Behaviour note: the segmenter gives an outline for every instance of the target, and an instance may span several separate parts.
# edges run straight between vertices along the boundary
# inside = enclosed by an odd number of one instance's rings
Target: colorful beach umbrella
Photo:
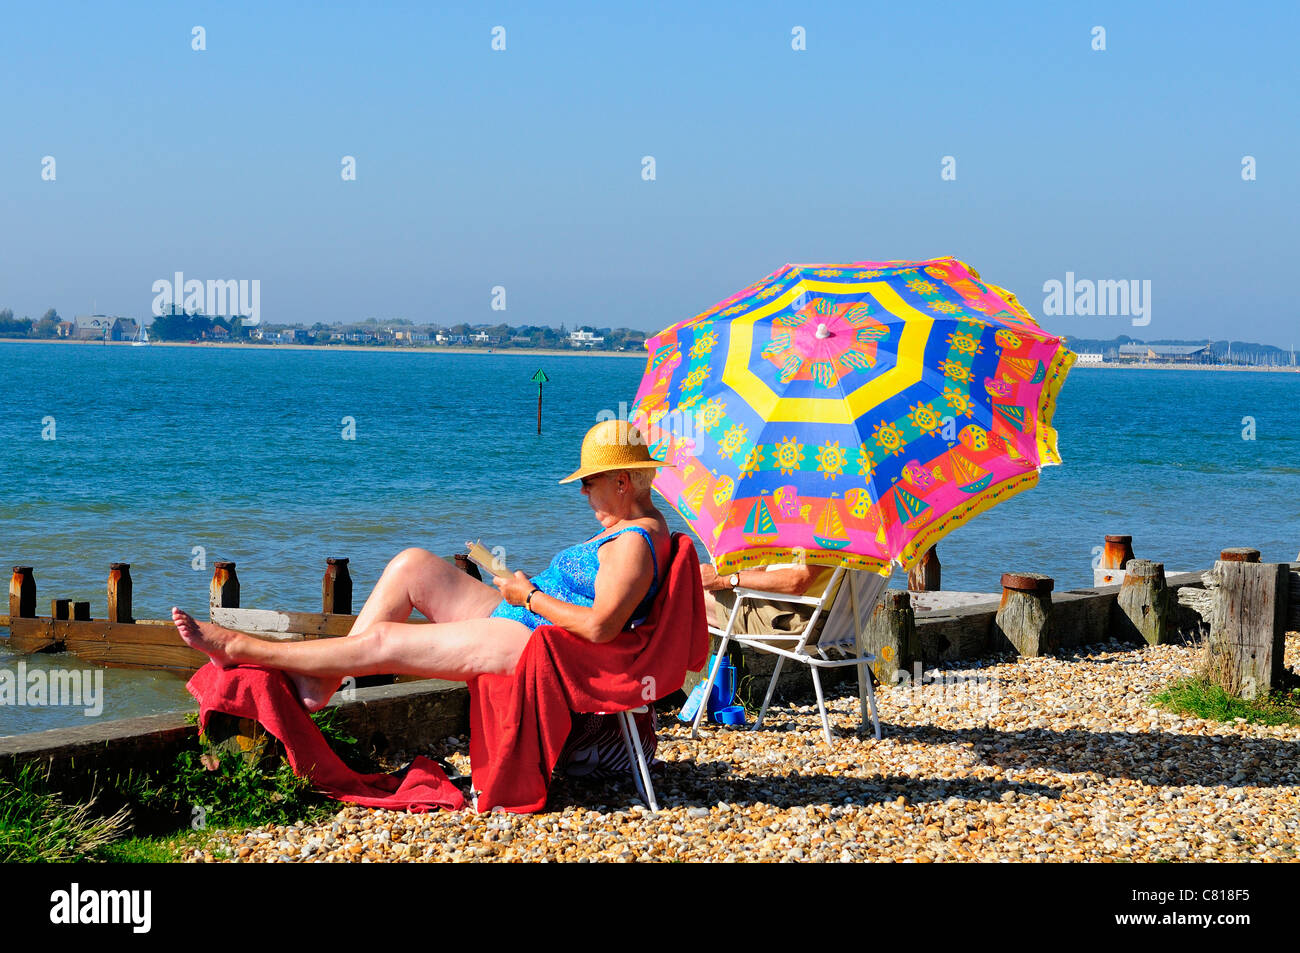
[[[673,325],[647,341],[648,361],[631,416],[650,441],[653,455],[672,464],[660,470],[653,486],[677,509],[707,547],[721,573],[799,558],[812,564],[888,573],[894,563],[908,569],[939,539],[983,511],[1035,485],[1042,466],[1060,463],[1052,417],[1057,395],[1075,358],[1060,338],[1043,331],[1011,293],[982,281],[973,269],[952,257],[933,260],[787,265],[690,320]]]

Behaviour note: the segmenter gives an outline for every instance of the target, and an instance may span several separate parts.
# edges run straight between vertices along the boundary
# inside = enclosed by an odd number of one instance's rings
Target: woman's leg
[[[365,632],[379,622],[405,622],[415,608],[434,623],[486,618],[501,600],[498,590],[475,579],[429,551],[417,548],[409,548],[402,551],[388,563],[349,632],[349,638]],[[343,676],[367,674],[359,671],[346,671],[337,677],[321,677],[297,672],[289,674],[307,710],[316,710],[324,706],[338,689]]]
[[[186,643],[210,656],[217,665],[256,664],[335,683],[344,676],[389,673],[462,681],[483,674],[510,674],[533,632],[525,626],[509,619],[477,619],[446,623],[418,624],[379,622],[365,632],[348,637],[295,642],[265,640],[211,623],[200,623],[179,609],[173,608],[173,620]]]
[[[413,608],[433,622],[446,622],[487,617],[500,601],[500,593],[495,587],[476,580],[443,559],[423,549],[409,548],[401,552],[389,562],[350,630],[349,635],[364,632],[379,621],[407,621]]]

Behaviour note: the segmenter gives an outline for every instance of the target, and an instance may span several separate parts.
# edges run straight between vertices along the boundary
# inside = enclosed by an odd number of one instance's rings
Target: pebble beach
[[[530,816],[466,811],[414,814],[345,806],[324,821],[214,833],[207,845],[192,851],[191,861],[318,862],[570,862],[735,861],[804,862],[1296,861],[1300,847],[1300,726],[1267,726],[1176,715],[1150,704],[1150,696],[1194,671],[1200,650],[1192,645],[1142,648],[1107,642],[1067,654],[1023,659],[1003,655],[926,671],[922,684],[881,688],[877,693],[884,737],[859,729],[857,693],[832,692],[828,702],[836,742],[826,746],[813,699],[771,711],[760,732],[713,726],[696,742],[674,717],[662,716],[655,786],[661,811],[649,813],[628,780],[606,783],[558,781],[546,810]],[[468,774],[467,737],[426,752],[453,770]],[[1287,635],[1287,666],[1300,664],[1300,634]]]

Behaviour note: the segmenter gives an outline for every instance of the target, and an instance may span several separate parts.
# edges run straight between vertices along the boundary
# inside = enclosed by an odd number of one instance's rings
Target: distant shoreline
[[[1088,363],[1076,362],[1070,370],[1082,368],[1108,370],[1178,370],[1201,371],[1256,372],[1300,373],[1300,367],[1280,366],[1258,366],[1187,364],[1117,363]]]
[[[254,344],[239,342],[149,342],[151,347],[227,349],[242,349],[262,351],[282,350],[379,352],[384,353],[447,354],[507,356],[576,357],[587,358],[600,357],[646,359],[645,351],[606,352],[589,349],[569,349],[517,348],[415,347],[362,345]],[[1276,366],[1253,366],[1201,364],[1103,363],[1099,364],[1076,362],[1071,369],[1132,370],[1165,370],[1294,373],[1300,373],[1300,367]],[[49,343],[98,347],[108,346],[129,347],[133,342],[74,341],[62,339],[1,338],[0,343],[44,344]]]
[[[634,358],[645,360],[645,351],[630,351],[618,352],[589,349],[507,348],[421,347],[363,345],[255,344],[240,342],[172,342],[150,341],[148,347],[163,347],[221,349],[243,349],[261,351],[288,350],[301,350],[322,352],[349,351],[391,353],[488,355],[497,356],[595,357]],[[67,345],[129,347],[134,343],[130,341],[76,341],[64,339],[0,338],[0,343],[46,344],[51,343]]]

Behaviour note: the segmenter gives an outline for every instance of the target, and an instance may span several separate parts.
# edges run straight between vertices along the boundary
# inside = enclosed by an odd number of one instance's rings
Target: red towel
[[[418,756],[400,780],[397,775],[372,774],[362,775],[348,768],[331,749],[313,720],[307,714],[285,673],[247,664],[223,670],[210,662],[199,670],[186,686],[199,703],[201,724],[205,727],[212,711],[256,720],[284,744],[291,766],[297,775],[307,777],[324,793],[339,800],[372,807],[423,812],[431,808],[461,809],[465,798],[435,762]]]
[[[698,557],[690,538],[674,533],[668,578],[646,622],[606,643],[593,644],[557,626],[538,627],[511,676],[486,675],[470,680],[471,710],[470,754],[479,812],[499,806],[513,813],[540,811],[545,805],[549,780],[571,728],[571,712],[622,711],[651,703],[681,688],[687,672],[703,669],[709,641]]]

